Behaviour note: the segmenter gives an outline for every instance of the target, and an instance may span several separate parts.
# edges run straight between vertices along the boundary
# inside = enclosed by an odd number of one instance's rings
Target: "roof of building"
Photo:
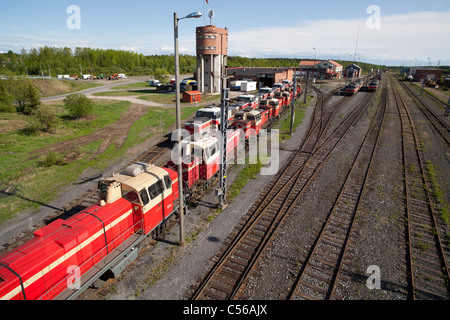
[[[293,69],[292,67],[239,67],[231,67],[226,70],[227,75],[251,76],[255,76],[259,74],[274,74],[288,70]]]
[[[194,95],[203,94],[199,91],[186,91],[183,93],[190,95]]]
[[[333,60],[328,60],[328,61],[338,67],[344,67],[342,65],[337,62]]]
[[[345,68],[347,69],[351,68],[356,69],[354,68],[359,69],[363,69],[361,67],[355,64],[352,64],[348,66]]]
[[[306,61],[301,61],[299,64],[299,66],[313,66],[321,62],[322,61],[314,60],[304,60]]]

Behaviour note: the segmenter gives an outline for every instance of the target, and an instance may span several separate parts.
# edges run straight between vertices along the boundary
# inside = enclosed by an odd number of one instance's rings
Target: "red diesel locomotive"
[[[139,244],[148,236],[156,237],[165,228],[168,221],[175,219],[178,213],[178,176],[173,163],[169,162],[165,168],[137,162],[116,174],[99,182],[101,201],[93,205],[65,220],[59,219],[34,232],[34,237],[12,250],[0,256],[0,300],[26,300],[73,299],[109,269],[114,273],[120,273],[137,255]],[[205,134],[197,141],[189,141],[187,148],[196,149],[200,156],[194,158],[191,163],[183,165],[183,178],[186,188],[194,188],[201,181],[210,181],[219,169],[219,144],[216,138]],[[270,118],[279,115],[279,108],[274,103],[272,111],[268,108],[256,111],[258,120],[251,126],[258,130]],[[227,152],[231,159],[241,142],[240,131],[228,133]],[[216,110],[210,110],[215,114],[205,126],[196,130],[218,130]]]
[[[138,163],[130,166],[120,173],[100,182],[101,202],[90,207],[66,220],[59,219],[33,233],[35,237],[0,257],[0,299],[28,299],[32,300],[65,299],[70,297],[82,287],[86,287],[111,267],[117,265],[126,253],[133,250],[140,241],[163,224],[175,213],[174,202],[178,197],[178,181],[176,172],[168,168],[164,168]],[[79,286],[74,285],[75,280],[80,280]]]

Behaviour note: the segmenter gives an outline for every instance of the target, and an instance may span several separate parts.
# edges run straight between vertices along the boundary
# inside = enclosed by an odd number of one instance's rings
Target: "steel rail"
[[[257,219],[270,207],[267,204],[257,217],[255,212],[252,216],[241,229],[240,233],[236,236],[221,257],[219,261],[215,264],[194,293],[192,297],[193,299],[197,299],[204,294],[206,290],[215,278],[215,274],[220,272],[222,267],[237,247],[242,239],[251,231],[251,227],[255,226]],[[262,250],[267,244],[282,219],[277,219],[277,214],[275,214],[270,223],[264,237],[259,242],[257,246],[257,253],[252,256],[254,257],[249,263],[249,267],[246,273],[242,273],[238,280],[234,290],[228,294],[228,298],[234,297],[239,290],[240,287],[257,258]],[[304,171],[311,162],[311,158],[316,155],[329,140],[334,136],[338,129],[336,129],[330,136],[324,144],[309,156],[308,161],[298,170],[293,174],[289,180],[290,188],[290,192],[281,199],[282,203],[278,213],[280,212],[291,193],[295,185],[296,184],[290,184],[295,178],[295,182],[297,182],[300,177],[300,173]],[[285,183],[282,189],[275,194],[268,203],[272,204],[286,187],[289,183]],[[311,181],[312,176],[318,171],[316,171],[324,162],[320,161],[317,167],[311,169],[309,181]],[[285,217],[292,207],[299,195],[297,195],[293,200],[291,199],[287,210],[283,217]],[[347,120],[359,110],[360,111],[352,123],[358,119],[364,108],[358,109],[357,107],[354,112],[345,120]],[[342,140],[339,138],[334,147]],[[338,127],[341,128],[346,121],[345,121]],[[286,166],[283,172],[288,168]],[[271,190],[273,189],[276,184],[275,183]],[[295,154],[299,154],[302,152],[298,152]],[[350,125],[346,132],[348,132]],[[307,139],[303,141],[305,143]]]
[[[450,275],[436,220],[426,177],[416,130],[413,120],[407,106],[401,96],[392,83],[391,83],[393,90],[396,104],[400,118],[402,134],[402,155],[406,206],[405,207],[407,219],[408,241],[408,250],[410,265],[410,279],[412,295],[412,299],[417,299],[418,293],[424,296],[438,298],[450,298]],[[416,232],[424,233],[424,229],[418,229],[412,220],[420,220],[421,224],[429,223],[431,231],[427,235],[435,240],[427,242],[427,245],[432,245],[439,260],[440,267],[436,266],[431,269],[428,264],[436,265],[436,263],[429,259],[434,259],[434,255],[430,253],[425,257],[426,254],[420,248],[420,241],[416,235]],[[412,192],[422,193],[426,200],[414,201],[415,197],[410,196]],[[437,291],[430,290],[430,287],[438,291],[443,286],[447,292],[447,297]],[[416,273],[426,275],[427,279],[423,276],[417,278]],[[415,179],[414,174],[419,174],[421,179]],[[417,180],[421,181],[421,187],[417,187]],[[427,216],[422,213],[426,211],[429,215]],[[433,283],[439,281],[441,285]],[[440,278],[435,274],[440,274]],[[424,263],[419,264],[420,260]],[[426,283],[420,282],[426,280]]]
[[[293,299],[297,296],[307,299],[317,299],[317,298],[305,293],[298,291],[301,285],[313,290],[315,294],[322,295],[324,299],[332,299],[335,295],[336,281],[339,277],[344,259],[346,253],[349,245],[349,241],[354,231],[354,223],[359,212],[361,200],[365,192],[368,177],[372,167],[374,155],[378,145],[382,126],[385,120],[386,112],[386,91],[384,87],[382,95],[381,108],[378,108],[377,113],[373,118],[370,125],[360,146],[343,185],[340,190],[339,194],[324,223],[321,230],[308,254],[289,294],[288,299]],[[328,285],[328,289],[319,287],[304,280],[306,276],[313,278],[321,282],[324,286]],[[344,203],[343,198],[350,194],[355,197],[350,199],[346,208],[341,208],[340,204]],[[344,241],[337,241],[336,232],[344,236]],[[336,239],[330,247],[330,236]],[[333,219],[337,219],[340,223],[338,227]],[[324,266],[320,267],[318,265],[328,264],[329,268]],[[315,272],[309,272],[309,270],[314,268]],[[316,264],[312,264],[314,260]]]

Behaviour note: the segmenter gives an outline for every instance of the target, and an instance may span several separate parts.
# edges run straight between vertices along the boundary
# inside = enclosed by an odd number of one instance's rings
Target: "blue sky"
[[[130,1],[104,0],[17,0],[3,3],[0,15],[0,52],[11,50],[18,52],[23,48],[28,50],[33,47],[52,46],[107,48],[133,51],[145,54],[169,54],[173,52],[173,12],[177,11],[181,17],[196,10],[206,13],[208,9],[215,10],[213,25],[229,28],[229,55],[238,55],[250,57],[279,57],[314,58],[315,52],[318,59],[338,59],[353,60],[358,28],[360,32],[356,57],[358,61],[381,63],[389,65],[423,65],[429,62],[450,65],[450,1],[394,1],[376,0],[342,1],[252,0],[210,0],[208,5],[205,0]],[[180,21],[180,53],[195,54],[195,26],[209,24],[209,17]],[[70,4],[80,7],[81,29],[69,30],[65,22],[71,15],[66,12]],[[376,5],[380,10],[379,29],[369,29],[367,22],[373,12],[366,12],[369,5]]]

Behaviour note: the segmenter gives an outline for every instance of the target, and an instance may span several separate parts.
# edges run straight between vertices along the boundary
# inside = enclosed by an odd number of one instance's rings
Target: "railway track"
[[[438,98],[429,92],[425,90],[423,90],[423,93],[425,93],[425,97],[426,96],[436,103],[437,105],[445,110],[447,105],[447,103]]]
[[[405,196],[405,210],[407,225],[407,238],[409,265],[409,281],[411,288],[411,299],[450,299],[450,276],[447,262],[449,254],[448,249],[443,246],[439,227],[436,221],[434,209],[431,200],[429,183],[423,161],[423,157],[414,123],[408,108],[400,94],[392,85],[396,106],[400,117],[402,137],[402,154]]]
[[[403,81],[398,81],[402,86],[403,88],[413,100],[424,115],[435,129],[436,131],[449,146],[450,144],[450,129],[448,125],[440,118],[444,116],[437,115],[432,109],[428,107],[426,103],[407,85]],[[445,105],[440,100],[429,94],[427,96],[442,104],[440,105],[445,108]]]
[[[75,214],[80,212],[92,205],[100,201],[100,198],[96,186],[87,191],[83,196],[59,210],[53,212],[44,220],[42,225],[37,226],[37,229],[58,219],[67,219]],[[169,138],[165,138],[157,144],[144,153],[140,155],[135,159],[127,164],[128,165],[138,162],[150,163],[156,161],[165,151],[169,150],[172,144],[171,140]],[[22,233],[18,235],[5,244],[3,244],[0,253],[7,251],[25,242],[33,237],[33,231],[30,232]]]
[[[374,94],[368,94],[347,118],[333,131],[326,138],[325,133],[334,113],[338,109],[333,107],[326,111],[325,106],[326,98],[319,90],[315,113],[307,133],[299,148],[290,158],[287,163],[278,173],[268,187],[268,191],[254,204],[247,216],[247,220],[206,276],[192,295],[191,299],[231,299],[239,297],[240,292],[259,257],[271,241],[275,232],[292,209],[305,188],[313,178],[317,171],[329,157],[336,147],[353,125],[359,118],[370,102]]]
[[[381,106],[374,117],[348,173],[345,181],[333,206],[303,262],[299,273],[287,298],[293,300],[301,299],[312,300],[341,299],[336,289],[342,279],[341,271],[345,263],[346,256],[351,255],[351,239],[354,231],[355,221],[360,210],[360,200],[364,196],[366,184],[372,165],[372,160],[377,149],[381,130],[386,115],[387,95],[386,88],[383,88]]]

